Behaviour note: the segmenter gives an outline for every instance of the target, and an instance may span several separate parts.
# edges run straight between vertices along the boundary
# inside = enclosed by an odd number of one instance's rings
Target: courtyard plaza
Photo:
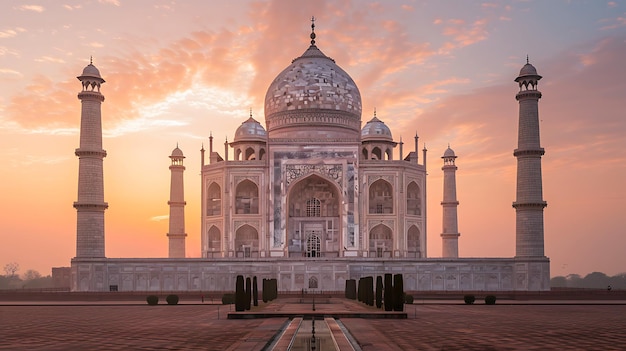
[[[162,298],[158,306],[149,306],[142,301],[116,301],[86,302],[56,301],[52,302],[18,301],[0,302],[0,350],[227,350],[246,351],[267,349],[273,339],[277,341],[290,320],[286,317],[243,319],[228,319],[228,314],[236,313],[233,305],[222,305],[207,299],[204,303],[182,299],[177,306],[167,306]],[[383,350],[626,350],[626,301],[498,301],[496,305],[485,305],[480,299],[473,305],[465,305],[458,301],[446,300],[417,300],[411,305],[405,305],[406,319],[385,319],[341,318],[339,322],[358,345],[354,348],[368,351]],[[312,313],[312,305],[297,298],[281,298],[269,303],[259,302],[259,307],[252,307],[251,313],[286,313],[294,315]],[[340,298],[320,299],[316,300],[316,313],[329,314],[345,312],[368,313],[381,311],[355,301]]]

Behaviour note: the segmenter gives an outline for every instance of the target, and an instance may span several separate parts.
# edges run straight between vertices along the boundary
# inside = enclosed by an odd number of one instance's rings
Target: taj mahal
[[[429,257],[427,250],[427,216],[427,149],[419,150],[417,134],[411,150],[405,150],[404,142],[394,140],[391,129],[375,114],[363,123],[361,96],[357,85],[347,72],[318,48],[313,24],[308,48],[288,65],[270,84],[265,95],[264,124],[250,116],[234,131],[234,139],[219,149],[210,136],[207,150],[201,149],[201,188],[191,190],[201,192],[201,257],[186,258],[185,203],[183,176],[185,169],[183,151],[177,147],[170,154],[169,258],[109,258],[105,256],[105,212],[109,205],[105,202],[103,161],[107,154],[102,144],[101,105],[105,99],[100,87],[106,82],[91,62],[77,78],[83,86],[77,97],[81,102],[80,144],[75,153],[79,160],[78,199],[73,205],[77,212],[76,255],[71,261],[71,287],[73,291],[233,291],[237,274],[277,280],[279,291],[344,291],[345,280],[390,273],[403,273],[405,291],[549,291],[550,262],[544,253],[543,201],[541,163],[544,150],[540,145],[538,102],[542,95],[538,88],[540,76],[528,60],[517,76],[519,113],[518,146],[512,153],[517,163],[517,196],[513,203],[516,219],[515,257],[501,258],[459,258],[456,184],[457,156],[450,146],[444,151],[439,165],[444,175],[441,228],[442,251],[440,257]]]

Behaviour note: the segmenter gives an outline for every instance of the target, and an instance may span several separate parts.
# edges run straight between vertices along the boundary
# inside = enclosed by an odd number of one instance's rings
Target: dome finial
[[[312,31],[310,35],[311,41],[311,45],[313,46],[315,45],[315,41],[316,35],[314,31],[315,27],[315,18],[316,17],[312,16],[311,21],[311,29]]]
[[[526,59],[528,65],[529,63],[529,56],[527,53],[526,57],[527,55]]]
[[[90,65],[93,65],[93,56],[90,56]]]
[[[250,106],[250,118],[252,118],[252,109]]]
[[[377,114],[376,107],[374,107],[374,117],[377,117]]]

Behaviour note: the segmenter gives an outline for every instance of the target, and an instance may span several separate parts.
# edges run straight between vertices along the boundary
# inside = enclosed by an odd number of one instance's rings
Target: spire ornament
[[[311,45],[314,46],[315,46],[315,41],[316,35],[314,31],[315,27],[315,18],[316,17],[312,16],[311,21],[311,30],[312,30],[310,35],[311,41]]]

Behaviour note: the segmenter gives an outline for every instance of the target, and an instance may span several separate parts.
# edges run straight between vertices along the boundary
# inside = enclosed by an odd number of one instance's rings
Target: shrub
[[[485,298],[485,304],[490,305],[495,305],[496,301],[496,296],[492,295],[487,295]]]
[[[413,296],[409,294],[405,294],[405,300],[404,298],[405,304],[413,304],[414,300]]]
[[[465,304],[473,304],[475,301],[475,296],[473,295],[464,295],[464,300]]]
[[[246,297],[245,305],[245,309],[247,310],[251,310],[252,287],[251,277],[246,277],[245,284],[245,299]]]
[[[393,277],[393,311],[404,311],[404,297],[403,278],[402,274],[395,274]]]
[[[171,294],[166,297],[166,301],[168,305],[177,305],[179,301],[179,299],[178,295]]]
[[[253,306],[258,306],[258,283],[257,278],[255,275],[253,278],[253,289],[252,294],[253,302]]]
[[[245,310],[246,304],[246,294],[244,284],[244,277],[241,275],[237,275],[236,280],[235,306],[235,311],[236,311],[240,312]]]
[[[233,293],[225,293],[222,297],[222,304],[225,305],[234,304],[235,302],[235,294]]]
[[[384,275],[384,282],[383,299],[384,307],[385,311],[392,311],[393,309],[393,278],[392,274],[386,273]]]
[[[380,309],[382,306],[383,287],[383,283],[382,276],[377,276],[376,281],[376,288],[375,293],[376,307]]]
[[[350,280],[346,280],[345,297],[349,299],[355,300],[357,297],[356,280],[354,279],[348,279]]]
[[[147,296],[146,300],[149,305],[157,305],[159,300],[158,296],[154,295],[151,295]]]

